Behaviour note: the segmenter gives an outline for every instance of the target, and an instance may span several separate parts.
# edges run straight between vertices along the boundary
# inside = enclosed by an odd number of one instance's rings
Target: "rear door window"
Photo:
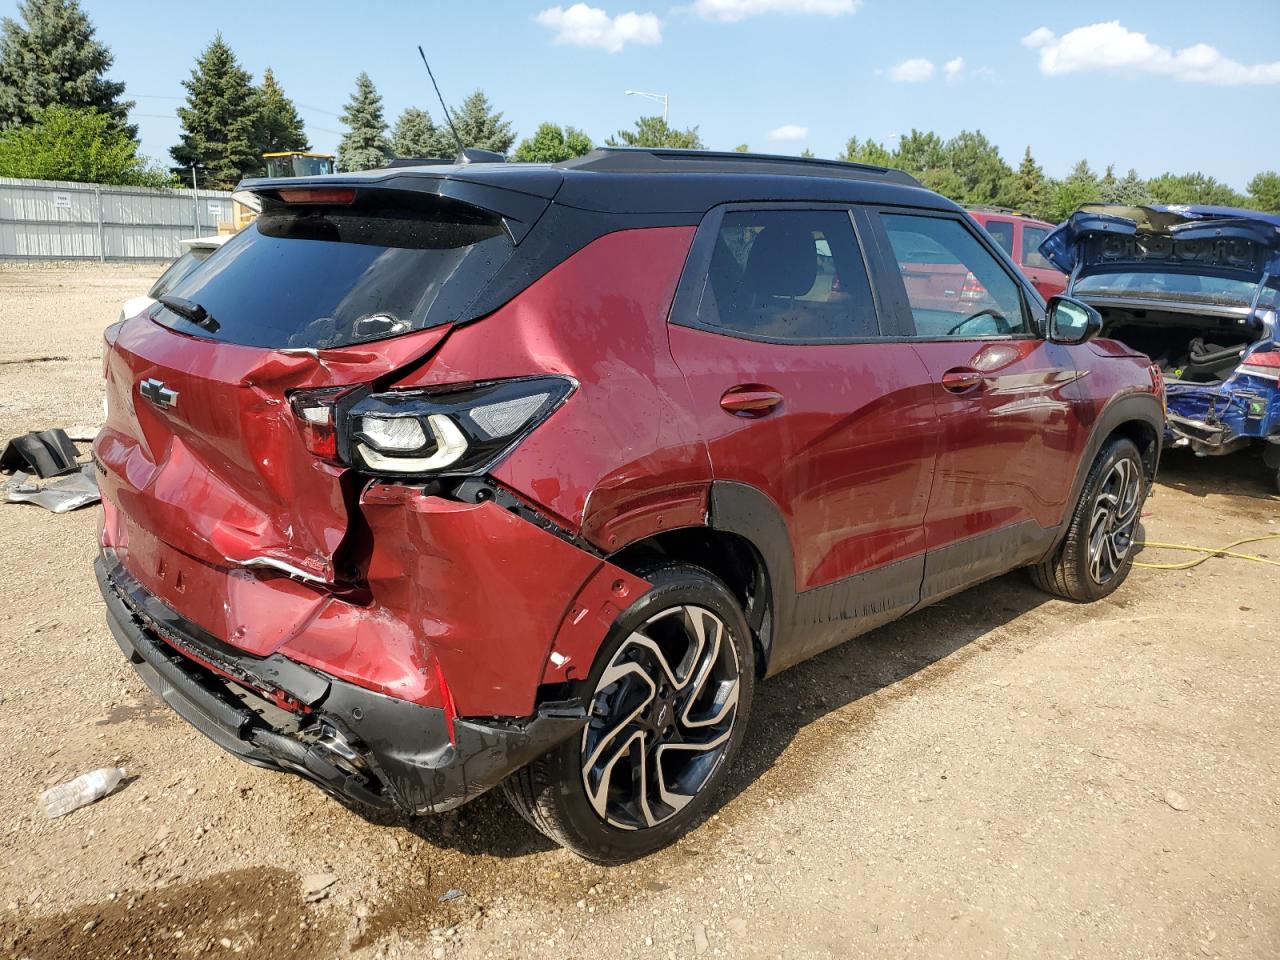
[[[793,342],[841,341],[877,337],[881,331],[863,259],[847,210],[786,210],[732,211],[725,214],[719,226],[697,314],[697,325],[732,335]]]
[[[997,243],[1011,258],[1015,258],[1014,225],[1011,221],[988,219],[984,226],[986,230]]]
[[[1057,270],[1039,252],[1039,247],[1048,236],[1049,229],[1024,225],[1023,230],[1021,265],[1031,268]]]
[[[346,206],[268,206],[255,222],[225,244],[221,251],[172,287],[168,295],[197,303],[213,320],[198,324],[166,309],[155,315],[159,322],[195,336],[266,348],[331,348],[381,338],[455,321],[511,255],[513,245],[499,217],[471,206],[435,196],[418,197],[402,193],[392,199],[373,199]]]
[[[931,339],[1026,335],[1034,332],[1018,282],[962,221],[951,217],[881,213],[880,218],[906,292],[917,336]]]

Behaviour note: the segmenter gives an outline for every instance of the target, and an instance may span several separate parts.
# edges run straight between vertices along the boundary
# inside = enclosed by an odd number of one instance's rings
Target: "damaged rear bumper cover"
[[[148,686],[186,720],[220,746],[251,764],[298,774],[343,800],[413,815],[448,811],[483,793],[538,756],[581,731],[586,713],[578,703],[545,704],[532,718],[474,720],[447,717],[442,709],[398,700],[340,680],[278,655],[262,658],[251,656],[205,633],[151,594],[107,550],[95,562],[95,572],[106,603],[106,621],[119,646]],[[284,709],[249,688],[277,692],[306,709],[301,715]]]

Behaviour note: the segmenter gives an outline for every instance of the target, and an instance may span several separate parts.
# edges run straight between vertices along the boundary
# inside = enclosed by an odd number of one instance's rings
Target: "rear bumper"
[[[332,794],[349,801],[411,814],[448,811],[492,788],[517,769],[581,730],[586,718],[581,703],[545,704],[529,718],[495,718],[481,722],[446,716],[444,710],[382,695],[275,654],[258,658],[222,642],[184,618],[145,589],[106,549],[94,566],[106,605],[107,623],[122,650],[148,686],[185,719],[220,746],[249,763],[301,775]],[[276,705],[282,700],[297,706],[296,712]]]

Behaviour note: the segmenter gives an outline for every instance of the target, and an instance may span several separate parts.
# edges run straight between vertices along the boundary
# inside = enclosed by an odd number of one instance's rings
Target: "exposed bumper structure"
[[[106,604],[108,625],[121,649],[150,688],[184,718],[220,746],[248,762],[301,775],[342,800],[414,814],[452,810],[501,782],[506,776],[580,730],[586,718],[581,703],[545,703],[532,717],[475,721],[448,716],[443,709],[389,697],[341,680],[277,654],[258,658],[221,641],[187,620],[146,590],[107,549],[94,565]],[[297,708],[283,710],[282,701]]]

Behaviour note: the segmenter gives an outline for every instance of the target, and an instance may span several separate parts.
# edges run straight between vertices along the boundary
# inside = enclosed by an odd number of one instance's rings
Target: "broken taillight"
[[[347,388],[327,388],[323,389],[295,391],[290,397],[290,405],[297,420],[303,440],[309,452],[321,459],[335,463],[339,462],[334,406],[343,395],[348,392]]]
[[[1238,368],[1237,372],[1249,375],[1259,376],[1268,379],[1275,379],[1280,380],[1280,350],[1269,350],[1267,351],[1257,351],[1245,358]]]

